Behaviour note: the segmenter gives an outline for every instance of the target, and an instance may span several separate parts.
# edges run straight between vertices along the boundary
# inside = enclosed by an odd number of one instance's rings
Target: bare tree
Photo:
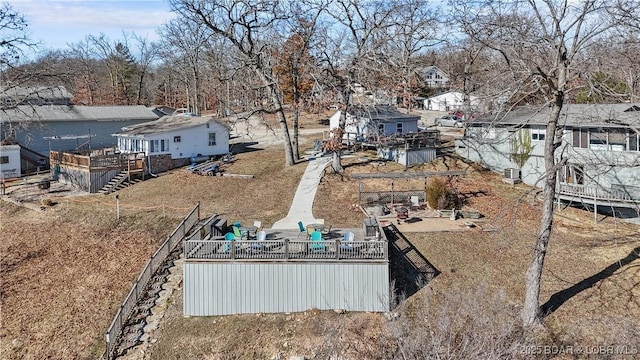
[[[342,137],[345,132],[346,116],[352,104],[353,87],[355,83],[370,76],[373,68],[364,66],[365,60],[381,59],[375,45],[380,43],[381,39],[386,39],[383,32],[391,26],[395,9],[400,8],[396,2],[389,3],[381,2],[363,2],[356,0],[337,0],[328,8],[329,14],[340,25],[325,28],[325,42],[319,46],[323,49],[320,53],[322,62],[329,78],[341,96],[342,105],[338,129],[332,129],[333,136],[332,141],[328,143],[328,149],[333,152],[332,169],[336,172],[341,174],[344,170],[341,163],[340,155],[342,147]]]
[[[195,0],[173,0],[169,2],[173,9],[183,17],[182,21],[191,21],[204,26],[216,35],[226,40],[228,44],[240,54],[244,65],[252,70],[263,86],[270,101],[270,109],[263,109],[263,111],[273,113],[277,115],[285,145],[285,165],[290,166],[295,164],[286,116],[282,104],[281,93],[276,80],[273,76],[273,65],[269,60],[270,53],[267,40],[272,31],[277,30],[280,22],[286,19],[286,13],[279,2],[260,2],[252,4],[237,0],[224,0],[204,2]]]
[[[318,19],[324,10],[324,3],[314,4],[308,3],[304,6],[294,2],[290,7],[291,15],[289,27],[290,34],[284,43],[281,51],[276,50],[276,62],[275,70],[282,88],[284,101],[293,103],[294,112],[292,122],[292,145],[293,155],[296,160],[300,159],[299,150],[299,118],[302,100],[312,91],[313,86],[312,72],[315,67],[316,59],[311,55],[310,50],[313,45],[313,40],[316,35],[316,30]]]
[[[417,0],[407,0],[398,4],[398,8],[394,13],[394,18],[388,31],[386,38],[379,51],[384,52],[384,57],[390,67],[389,71],[384,77],[388,79],[399,92],[403,99],[403,103],[407,110],[408,114],[411,110],[415,89],[421,87],[418,83],[420,80],[418,72],[422,65],[419,61],[419,56],[429,49],[443,42],[442,37],[446,34],[439,34],[442,30],[437,27],[441,24],[438,17],[439,12],[437,8],[430,6],[428,2]]]
[[[463,22],[468,34],[498,53],[511,71],[511,79],[518,88],[510,102],[513,106],[525,100],[537,99],[541,105],[549,107],[544,151],[545,173],[542,180],[543,192],[542,218],[532,258],[525,277],[525,299],[521,316],[524,326],[538,325],[542,315],[539,308],[540,285],[544,261],[552,231],[557,174],[564,161],[557,152],[562,142],[562,129],[559,122],[561,113],[567,97],[580,75],[579,66],[581,55],[587,47],[600,39],[609,31],[624,22],[617,15],[620,9],[611,2],[604,0],[587,0],[577,3],[566,1],[506,1],[501,0],[488,3],[469,1],[454,1],[466,12],[457,14]],[[638,5],[634,0],[624,4],[636,10]]]

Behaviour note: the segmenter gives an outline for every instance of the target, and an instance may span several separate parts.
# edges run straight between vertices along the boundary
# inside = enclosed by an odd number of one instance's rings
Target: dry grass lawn
[[[266,227],[286,215],[305,164],[285,168],[281,146],[237,154],[226,172],[255,175],[254,179],[199,176],[176,170],[121,191],[121,221],[116,221],[114,197],[98,195],[55,199],[58,203],[44,212],[35,212],[0,201],[2,301],[2,326],[0,330],[0,359],[94,359],[104,351],[104,331],[146,260],[193,206],[200,201],[202,218],[215,214],[244,222],[262,220]],[[595,224],[590,213],[570,208],[558,212],[542,285],[542,303],[555,294],[561,305],[545,319],[548,337],[561,342],[597,345],[622,339],[615,334],[636,334],[640,320],[640,261],[637,254],[640,249],[640,228],[608,217]],[[177,292],[147,357],[155,359],[257,359],[296,354],[319,358],[338,353],[354,359],[386,357],[394,351],[397,341],[388,331],[388,321],[380,314],[353,313],[343,314],[313,310],[297,314],[248,315],[204,318],[182,318],[181,293]],[[426,288],[412,296],[399,309],[422,306],[425,297],[436,297],[456,289],[486,286],[490,292],[504,292],[507,301],[517,304],[522,301],[524,273],[530,258],[539,216],[535,197],[526,187],[503,184],[495,173],[475,170],[461,161],[452,160],[406,169],[410,171],[468,169],[468,175],[457,184],[466,205],[479,210],[498,231],[483,232],[408,234],[409,241],[441,272]],[[375,171],[406,171],[399,165],[374,166],[364,158],[373,158],[372,153],[361,153],[346,159],[346,176],[324,175],[314,205],[314,215],[337,227],[360,227],[364,214],[356,207],[358,183],[348,174]],[[422,180],[395,184],[397,188],[423,186]],[[318,126],[318,118],[308,118],[304,124],[308,127]],[[369,188],[388,184],[364,184]],[[307,148],[316,135],[304,143]],[[622,260],[623,268],[614,269]]]

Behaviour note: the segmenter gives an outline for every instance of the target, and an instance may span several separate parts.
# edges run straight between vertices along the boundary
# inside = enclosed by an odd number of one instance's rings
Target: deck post
[[[597,191],[598,191],[596,186],[594,193],[594,223],[597,223]]]

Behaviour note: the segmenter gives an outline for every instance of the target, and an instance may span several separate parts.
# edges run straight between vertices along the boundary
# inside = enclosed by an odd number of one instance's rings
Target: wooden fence
[[[173,232],[157,250],[151,257],[136,280],[119,309],[105,334],[106,344],[105,357],[109,360],[113,358],[116,345],[122,333],[123,328],[141,297],[144,293],[153,275],[164,262],[175,247],[180,244],[187,234],[200,220],[199,215],[200,204],[197,204],[191,212],[187,215]],[[200,234],[199,230],[190,234],[193,237]]]
[[[383,205],[391,203],[396,204],[404,204],[408,206],[411,205],[410,200],[412,196],[418,196],[419,202],[426,202],[426,194],[425,190],[407,190],[403,191],[359,191],[359,204],[368,206],[375,205]]]

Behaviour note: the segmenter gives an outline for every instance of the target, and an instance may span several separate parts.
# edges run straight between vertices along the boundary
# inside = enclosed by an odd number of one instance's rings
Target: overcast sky
[[[154,40],[158,39],[156,30],[163,23],[175,15],[169,11],[169,5],[166,0],[95,0],[91,1],[69,0],[58,1],[46,0],[13,0],[8,3],[17,11],[25,16],[29,26],[29,33],[31,40],[42,42],[41,49],[67,48],[66,43],[75,43],[82,40],[88,35],[97,35],[103,33],[113,40],[122,38],[122,31],[133,32],[139,35]]]

